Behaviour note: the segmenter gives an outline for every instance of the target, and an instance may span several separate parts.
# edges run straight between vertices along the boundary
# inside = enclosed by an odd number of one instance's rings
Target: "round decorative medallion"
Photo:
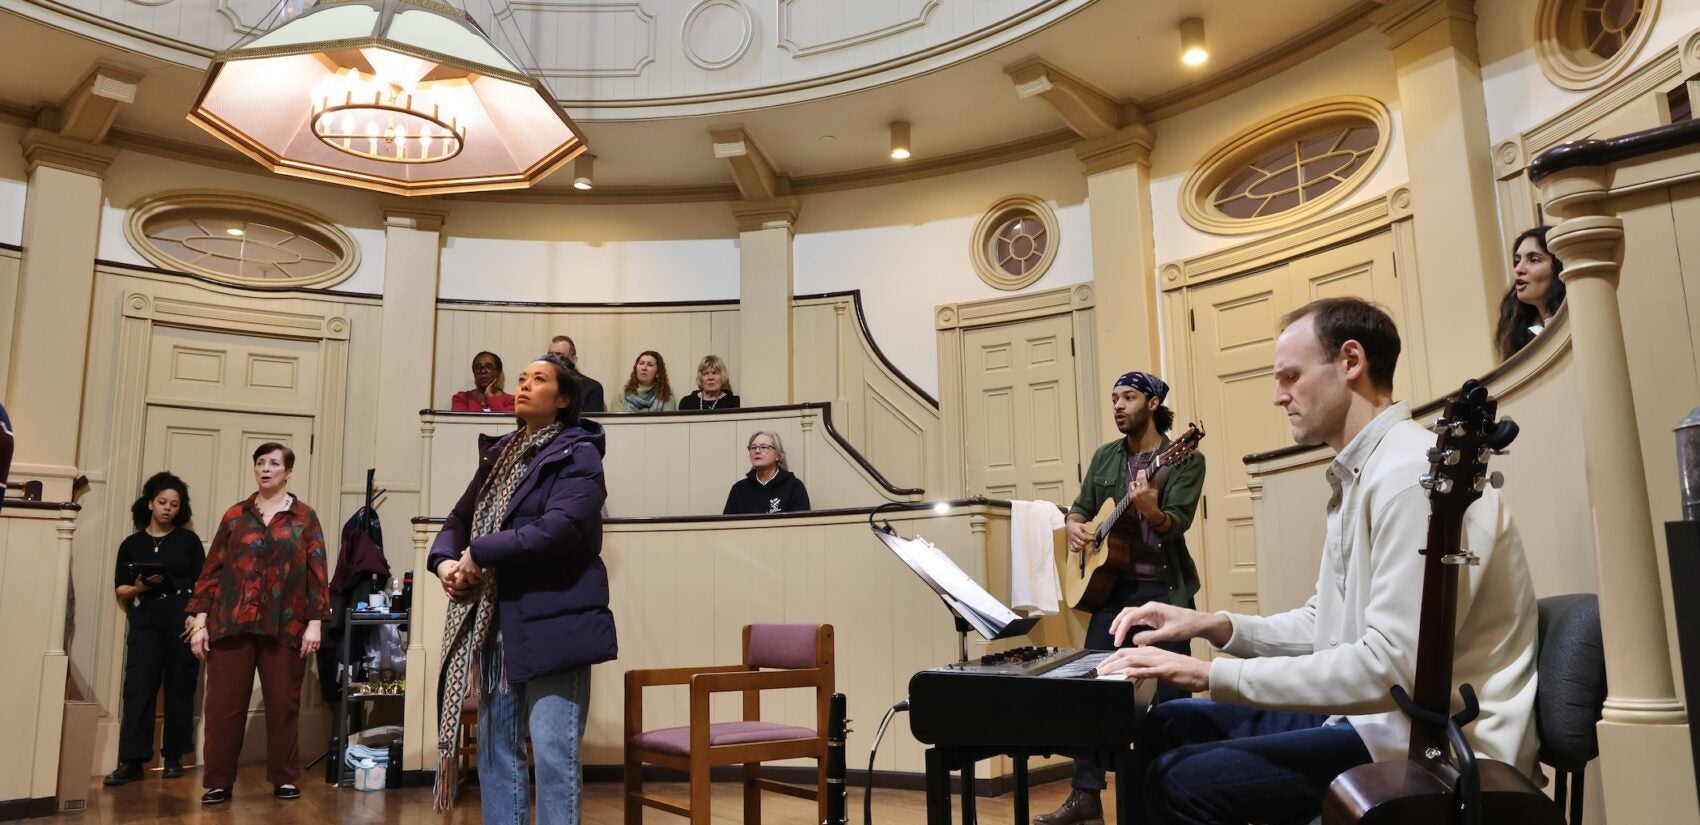
[[[1317,215],[1347,197],[1367,180],[1385,152],[1390,136],[1390,118],[1384,105],[1374,99],[1353,96],[1327,99],[1275,115],[1240,132],[1208,152],[1182,186],[1180,207],[1183,217],[1197,229],[1218,234],[1242,234],[1275,230]]]
[[[681,47],[687,59],[697,66],[707,70],[721,70],[737,62],[747,51],[753,40],[754,24],[750,10],[737,0],[702,0],[689,11],[681,27]]]
[[[358,247],[353,238],[329,220],[295,206],[224,192],[175,192],[151,197],[133,206],[125,224],[126,236],[133,248],[155,265],[239,286],[329,286],[347,278],[359,264]]]
[[[1017,195],[998,202],[980,220],[973,233],[971,257],[979,277],[989,285],[1001,290],[1017,290],[1036,282],[1048,269],[1054,259],[1057,246],[1057,225],[1054,213],[1044,201],[1028,195]]]
[[[1661,0],[1541,0],[1536,12],[1536,55],[1543,72],[1554,85],[1573,90],[1591,89],[1607,83],[1629,66],[1649,38]]]

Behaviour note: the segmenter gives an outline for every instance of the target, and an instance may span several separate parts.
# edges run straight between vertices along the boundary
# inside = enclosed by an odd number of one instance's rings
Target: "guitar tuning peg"
[[[1420,486],[1428,490],[1437,491],[1442,494],[1447,494],[1451,492],[1455,483],[1449,478],[1432,474],[1425,474],[1418,479]]]
[[[1490,486],[1497,490],[1503,488],[1504,480],[1503,474],[1498,471],[1494,471],[1486,477],[1478,476],[1474,480],[1473,487],[1476,492],[1481,492]]]

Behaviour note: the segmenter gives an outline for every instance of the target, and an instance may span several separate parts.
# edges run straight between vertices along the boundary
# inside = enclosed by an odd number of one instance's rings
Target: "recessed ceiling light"
[[[239,237],[245,235],[245,231],[243,229],[232,227],[225,230],[228,235]]]
[[[836,136],[829,134],[819,136],[820,141],[824,143],[831,143],[835,141]]]

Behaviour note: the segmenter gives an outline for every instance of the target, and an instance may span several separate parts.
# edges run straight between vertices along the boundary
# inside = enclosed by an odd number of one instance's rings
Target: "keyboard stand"
[[[1046,756],[1059,752],[1059,748],[1029,747],[1008,748],[933,746],[925,750],[926,825],[951,825],[952,806],[951,772],[961,771],[962,825],[977,825],[974,770],[975,763],[993,756],[1006,755],[1014,759],[1014,822],[1018,825],[1029,825],[1028,757],[1036,755]],[[1133,749],[1129,748],[1098,748],[1088,752],[1076,751],[1077,757],[1094,759],[1114,773],[1116,784],[1116,822],[1135,823],[1136,804],[1141,792],[1139,779],[1133,775],[1136,770]]]

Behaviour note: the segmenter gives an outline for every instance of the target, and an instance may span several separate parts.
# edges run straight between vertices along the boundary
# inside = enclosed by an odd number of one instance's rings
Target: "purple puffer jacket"
[[[479,566],[496,571],[499,627],[502,634],[506,675],[511,683],[522,684],[537,677],[617,658],[617,643],[606,569],[600,555],[602,540],[601,510],[606,497],[602,458],[605,448],[603,426],[586,418],[561,433],[531,459],[496,531],[470,543],[472,556]],[[476,500],[501,450],[514,435],[510,433],[482,453],[478,471],[450,514],[433,545],[427,566],[434,573],[439,562],[457,557],[468,544]]]

